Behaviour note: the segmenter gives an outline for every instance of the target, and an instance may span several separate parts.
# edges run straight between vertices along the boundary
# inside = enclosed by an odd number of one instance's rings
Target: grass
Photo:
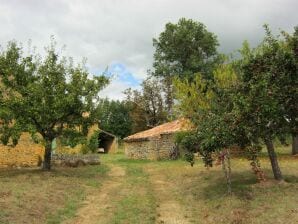
[[[174,198],[182,204],[190,214],[192,223],[264,223],[298,223],[298,211],[297,207],[298,201],[298,178],[297,174],[298,166],[298,160],[287,156],[280,159],[280,164],[287,183],[278,184],[274,182],[270,167],[270,164],[267,158],[262,158],[261,163],[268,179],[267,183],[263,184],[257,184],[255,177],[251,172],[248,161],[244,159],[238,158],[232,160],[232,184],[233,196],[226,196],[226,184],[220,167],[215,167],[209,170],[205,169],[200,161],[192,168],[186,166],[182,163],[178,161],[173,163],[163,162],[155,165],[156,172],[164,172],[169,183],[174,183],[172,190]]]
[[[61,208],[54,212],[54,213],[47,216],[47,221],[45,221],[49,224],[54,224],[61,223],[62,221],[72,217],[75,215],[77,210],[80,205],[80,203],[84,200],[85,194],[85,192],[80,189],[70,196],[65,197],[66,201],[64,207]]]
[[[122,153],[107,155],[102,155],[102,166],[89,166],[78,168],[57,169],[49,173],[45,173],[38,170],[0,170],[0,223],[60,223],[65,220],[72,219],[88,195],[98,194],[98,190],[104,183],[108,198],[108,215],[104,217],[104,221],[99,218],[98,223],[125,224],[143,224],[163,223],[158,221],[161,217],[159,206],[167,199],[177,202],[180,206],[179,213],[183,213],[189,223],[219,223],[247,224],[276,223],[298,223],[298,211],[297,207],[298,201],[298,158],[289,155],[290,147],[279,146],[277,150],[281,169],[285,178],[286,182],[277,184],[273,179],[270,164],[265,151],[262,152],[261,165],[267,177],[268,181],[262,184],[257,182],[246,159],[242,158],[232,158],[232,196],[226,195],[226,186],[224,176],[220,167],[216,166],[207,171],[199,159],[193,168],[184,160],[169,161],[128,160]],[[114,167],[120,167],[125,170],[125,175],[120,177],[109,176],[109,171]],[[159,186],[165,186],[164,192],[170,194],[159,195],[155,188]],[[116,182],[118,186],[109,191],[107,184]],[[156,185],[157,178],[162,181],[163,185]],[[173,211],[172,217],[177,215],[177,211]]]
[[[135,224],[141,223],[145,224],[154,223],[155,217],[155,212],[156,204],[154,195],[151,188],[151,184],[149,180],[149,176],[144,170],[144,164],[146,164],[150,161],[142,160],[130,160],[124,158],[123,154],[118,153],[118,154],[111,156],[106,154],[104,158],[103,156],[103,161],[107,163],[109,162],[122,167],[126,170],[126,175],[121,187],[122,191],[116,193],[121,195],[120,197],[113,199],[115,201],[114,206],[114,210],[113,215],[109,223],[118,224],[126,223]]]
[[[37,169],[0,169],[0,223],[60,223],[64,220],[74,215],[84,198],[89,188],[98,187],[104,179],[109,168],[103,164],[98,166],[89,166],[77,168],[61,168],[55,169],[51,172],[43,172]]]

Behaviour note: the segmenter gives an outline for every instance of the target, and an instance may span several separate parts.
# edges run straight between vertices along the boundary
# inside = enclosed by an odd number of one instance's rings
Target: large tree
[[[84,132],[87,123],[92,123],[92,113],[94,109],[94,104],[99,92],[109,81],[103,76],[98,76],[90,78],[88,73],[83,64],[74,66],[72,59],[68,59],[64,57],[60,57],[55,49],[54,41],[46,50],[46,54],[44,58],[38,55],[31,54],[24,56],[22,48],[14,42],[10,42],[5,50],[0,53],[1,102],[0,117],[2,122],[0,132],[2,142],[6,144],[12,140],[15,145],[21,132],[26,131],[30,132],[34,135],[39,133],[45,146],[43,170],[51,170],[51,144],[54,139],[65,134]],[[91,113],[87,118],[83,116],[84,112]]]
[[[278,92],[280,101],[280,103],[284,105],[284,112],[285,116],[288,120],[290,125],[290,131],[292,135],[292,154],[294,155],[298,154],[298,119],[297,115],[298,107],[298,49],[298,26],[294,28],[294,32],[292,35],[287,33],[283,32],[283,36],[285,37],[285,41],[281,47],[279,43],[280,48],[277,60],[278,64],[277,65],[278,70],[281,75],[277,78],[276,82],[280,87],[281,91]]]
[[[297,30],[292,37],[288,36],[291,41],[283,39],[278,39],[273,36],[267,26],[265,26],[266,36],[262,44],[257,49],[252,50],[246,45],[241,52],[243,57],[240,61],[239,72],[241,80],[241,86],[239,86],[239,96],[236,102],[239,107],[239,113],[249,129],[251,135],[262,139],[266,145],[272,168],[275,179],[279,180],[283,179],[278,163],[277,156],[274,147],[274,139],[279,138],[284,139],[286,135],[291,134],[295,137],[297,136],[297,111],[298,107],[297,100],[298,75],[297,58],[297,43],[292,46]]]
[[[262,175],[259,169],[256,157],[262,142],[265,144],[272,167],[272,169],[275,179],[279,180],[283,179],[274,146],[274,140],[278,138],[283,139],[290,134],[297,135],[297,64],[295,39],[296,31],[293,36],[285,34],[286,38],[280,39],[275,38],[265,25],[266,35],[263,42],[255,49],[251,49],[246,42],[241,50],[241,59],[235,61],[231,64],[225,63],[214,71],[213,79],[208,81],[200,76],[196,77],[193,82],[183,81],[176,81],[176,87],[178,91],[177,97],[179,101],[180,110],[186,115],[189,114],[191,118],[197,126],[197,131],[196,136],[198,147],[193,147],[203,151],[203,154],[208,157],[210,153],[232,146],[234,144],[244,147],[247,151],[252,153],[251,157],[254,161],[254,171]]]
[[[190,155],[197,152],[200,153],[206,166],[208,167],[213,165],[213,158],[212,154],[218,154],[218,161],[222,164],[228,185],[228,191],[231,192],[231,173],[229,148],[238,144],[242,146],[247,144],[247,140],[243,132],[243,127],[236,124],[236,117],[233,111],[233,98],[234,88],[238,81],[231,64],[224,64],[215,69],[213,80],[206,80],[198,73],[192,82],[176,79],[174,83],[178,101],[177,105],[179,110],[184,116],[189,118],[196,128],[185,136],[178,144],[188,152],[186,157],[193,165],[194,157]]]
[[[154,60],[153,65],[155,69],[153,73],[154,76],[161,77],[164,85],[165,95],[167,106],[167,111],[172,114],[172,107],[174,102],[173,98],[172,83],[173,77],[178,77],[182,79],[187,78],[188,80],[192,80],[195,73],[201,73],[204,78],[212,78],[212,71],[214,67],[219,61],[220,57],[217,51],[218,43],[216,36],[207,30],[204,24],[190,19],[181,18],[177,24],[171,23],[167,23],[165,26],[165,30],[161,33],[157,39],[153,39],[153,46],[155,47]]]
[[[154,62],[155,74],[159,76],[175,76],[177,75],[184,78],[189,76],[193,76],[193,74],[199,72],[206,76],[210,75],[210,71],[211,71],[218,58],[217,47],[219,45],[215,35],[207,30],[204,24],[189,19],[181,18],[177,24],[167,23],[164,31],[160,34],[158,39],[153,39],[153,46],[155,47]]]

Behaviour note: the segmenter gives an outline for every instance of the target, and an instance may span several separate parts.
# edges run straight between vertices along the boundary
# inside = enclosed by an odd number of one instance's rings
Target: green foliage
[[[186,131],[182,132],[178,132],[175,136],[175,141],[178,145],[184,149],[194,153],[199,151],[199,146],[197,137],[196,132],[189,132]]]
[[[86,143],[86,138],[83,134],[83,133],[77,130],[69,129],[65,129],[67,130],[64,130],[60,138],[59,138],[62,145],[65,146],[69,146],[73,148],[77,145]]]
[[[183,115],[187,116],[197,125],[196,136],[199,151],[207,164],[212,162],[211,154],[217,152],[221,152],[226,148],[236,145],[246,149],[254,167],[255,171],[259,172],[259,164],[257,158],[260,140],[264,140],[268,147],[270,158],[273,164],[273,170],[275,174],[278,169],[278,164],[276,159],[272,140],[276,137],[283,139],[290,133],[295,134],[297,129],[297,109],[297,76],[297,45],[296,30],[293,36],[284,34],[286,38],[282,39],[278,39],[273,36],[265,26],[266,36],[263,42],[255,49],[251,49],[246,41],[240,51],[242,55],[241,59],[231,62],[227,62],[214,69],[212,79],[207,79],[201,76],[195,76],[194,82],[176,79],[175,84],[179,108]]]
[[[0,98],[0,103],[1,107],[0,112],[2,124],[0,130],[1,139],[6,143],[7,135],[5,128],[10,130],[9,135],[15,145],[21,131],[28,131],[31,133],[39,133],[46,143],[46,149],[47,153],[45,157],[49,168],[50,153],[48,153],[52,140],[69,132],[65,130],[75,131],[82,130],[80,127],[86,120],[91,123],[94,119],[93,115],[94,107],[99,92],[109,81],[103,76],[95,76],[90,79],[87,71],[83,63],[75,66],[72,59],[68,59],[65,57],[60,57],[55,49],[55,44],[53,40],[50,47],[46,48],[46,54],[44,58],[38,55],[30,54],[24,57],[22,48],[14,42],[10,42],[5,50],[0,53],[0,75],[1,79]],[[85,118],[81,115],[86,111],[90,113],[89,118]]]
[[[297,99],[298,95],[297,90],[298,85],[297,72],[297,56],[295,56],[295,50],[290,47],[289,39],[281,40],[275,38],[270,32],[267,26],[265,26],[266,32],[266,36],[263,43],[256,49],[249,50],[248,46],[244,46],[245,50],[241,50],[244,58],[238,61],[238,71],[241,83],[237,88],[238,94],[237,100],[235,100],[236,111],[244,124],[248,134],[255,142],[257,138],[266,138],[273,139],[274,137],[285,138],[287,133],[291,132],[294,133],[297,126],[297,113],[293,113],[298,110]]]
[[[94,131],[94,132],[88,140],[87,140],[82,144],[81,151],[82,154],[95,153],[98,148],[99,144],[99,140],[98,138],[100,131]]]
[[[155,48],[154,61],[155,75],[163,77],[170,76],[178,76],[181,78],[191,78],[193,74],[198,72],[202,73],[205,78],[210,75],[214,65],[218,62],[219,57],[217,51],[218,42],[215,35],[207,30],[204,24],[189,19],[181,18],[177,24],[167,23],[164,31],[160,34],[158,39],[153,39],[153,45]]]
[[[153,76],[161,78],[161,82],[163,87],[166,109],[168,114],[172,118],[174,114],[173,108],[175,100],[175,97],[173,85],[173,80],[177,79],[193,81],[197,73],[200,73],[202,77],[208,80],[212,79],[212,72],[215,66],[222,61],[222,56],[218,54],[217,49],[219,45],[216,36],[212,33],[208,31],[204,24],[190,19],[181,18],[177,24],[167,23],[164,30],[157,39],[153,39],[153,45],[155,48],[153,68],[154,66],[154,70],[152,73]]]
[[[196,132],[183,131],[181,132],[176,133],[175,138],[175,143],[178,145],[180,152],[183,151],[184,157],[184,159],[188,162],[193,166],[193,165],[195,161],[194,153],[198,152],[200,151],[199,146],[199,141],[197,137]]]
[[[87,145],[89,149],[92,153],[96,152],[96,151],[98,148],[99,142],[98,138],[99,134],[100,131],[95,131],[92,135],[88,141],[88,145]]]
[[[163,99],[162,86],[157,78],[150,77],[143,81],[141,85],[142,87],[141,91],[129,89],[125,90],[126,98],[126,102],[130,109],[130,115],[132,119],[132,131],[133,133],[151,128],[161,124],[168,120],[167,117],[164,98]]]
[[[99,125],[101,129],[111,133],[121,138],[123,138],[127,136],[131,133],[132,129],[132,118],[130,115],[130,108],[128,104],[126,102],[122,101],[117,101],[105,99],[104,99],[99,102],[99,104],[96,110],[96,116],[99,121]]]
[[[181,112],[184,117],[190,118],[194,121],[199,121],[202,116],[202,113],[209,110],[211,105],[209,104],[214,96],[213,91],[210,87],[211,83],[210,81],[205,79],[199,74],[195,74],[192,81],[185,79],[174,78],[174,86],[175,94],[174,92],[175,98],[179,101],[176,105],[177,110]]]
[[[80,153],[84,154],[88,154],[90,152],[89,147],[85,144],[83,144],[81,148]]]

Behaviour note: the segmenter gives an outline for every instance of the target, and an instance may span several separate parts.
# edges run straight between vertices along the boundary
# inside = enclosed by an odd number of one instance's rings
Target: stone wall
[[[66,166],[75,167],[87,165],[98,165],[100,164],[99,155],[97,154],[53,154],[51,160],[52,165],[57,166]]]
[[[125,153],[129,158],[136,159],[147,159],[151,160],[170,159],[170,154],[171,150],[175,147],[174,138],[174,134],[164,134],[158,137],[149,138],[145,140],[138,141],[138,140],[126,142],[124,144],[125,149]]]
[[[29,133],[23,133],[20,138],[19,140],[19,144],[18,145],[14,147],[10,145],[5,146],[5,145],[0,144],[0,167],[27,167],[36,166],[40,164],[43,159],[44,149],[42,145],[34,143]]]
[[[42,161],[44,157],[44,147],[42,144],[38,144],[34,143],[29,133],[23,133],[20,138],[18,144],[14,147],[9,143],[7,146],[0,144],[0,167],[33,167],[39,165]],[[57,139],[56,147],[53,151],[58,154],[76,154],[81,153],[82,145],[80,144],[72,148],[68,146],[62,146]],[[98,125],[93,125],[88,132],[88,139],[98,129]],[[111,146],[112,152],[115,152],[117,148],[117,141],[115,140]]]

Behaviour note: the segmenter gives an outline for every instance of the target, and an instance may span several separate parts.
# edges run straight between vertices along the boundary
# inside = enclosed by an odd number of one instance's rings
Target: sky
[[[65,45],[64,55],[72,56],[78,62],[87,57],[87,68],[91,74],[100,75],[107,69],[112,80],[109,86],[99,94],[103,97],[108,97],[112,99],[124,99],[123,91],[128,88],[140,89],[140,83],[147,77],[147,70],[152,68],[154,49],[152,43],[152,38],[157,38],[164,29],[165,24],[169,22],[175,23],[182,17],[188,18],[201,22],[206,25],[207,29],[216,35],[220,44],[219,51],[226,54],[234,52],[241,47],[243,41],[247,39],[252,46],[256,46],[264,36],[263,24],[268,23],[275,34],[281,29],[291,33],[294,26],[298,26],[298,0],[188,0],[49,0],[0,0],[0,22],[1,26],[0,39],[0,45],[5,48],[8,41],[15,40],[26,46],[30,38],[40,53],[50,42],[52,34],[61,48]]]

